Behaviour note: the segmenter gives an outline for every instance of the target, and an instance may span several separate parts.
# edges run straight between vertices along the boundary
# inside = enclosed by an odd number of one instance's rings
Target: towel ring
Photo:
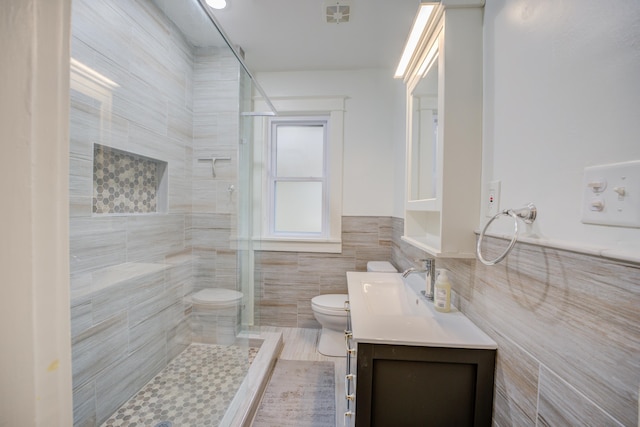
[[[535,221],[537,214],[537,210],[533,202],[524,207],[516,210],[510,209],[504,210],[493,216],[484,227],[479,237],[476,248],[477,257],[483,264],[491,266],[496,264],[503,260],[509,253],[517,241],[518,233],[518,217],[527,224],[531,224]],[[511,216],[514,220],[514,234],[506,250],[499,256],[493,260],[485,260],[481,253],[481,246],[485,233],[492,222],[502,215]]]

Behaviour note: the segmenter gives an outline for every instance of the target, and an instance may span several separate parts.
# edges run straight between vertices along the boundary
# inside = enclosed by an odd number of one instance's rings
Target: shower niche
[[[167,202],[167,162],[143,156],[133,153],[94,143],[93,150],[93,180],[92,213],[96,215],[113,215],[122,214],[127,215],[167,213]]]

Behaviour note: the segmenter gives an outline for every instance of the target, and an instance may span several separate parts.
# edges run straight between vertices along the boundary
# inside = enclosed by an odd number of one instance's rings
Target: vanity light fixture
[[[226,0],[206,0],[206,2],[211,8],[216,9],[222,9],[226,8],[227,4]]]
[[[404,48],[403,53],[395,73],[394,78],[402,78],[405,74],[410,61],[413,56],[423,31],[428,23],[434,8],[435,8],[435,4],[431,3],[421,3],[418,13],[415,19],[410,33]]]

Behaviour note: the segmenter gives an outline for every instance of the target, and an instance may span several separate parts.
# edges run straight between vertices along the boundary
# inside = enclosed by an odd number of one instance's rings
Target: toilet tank
[[[389,262],[385,261],[369,261],[367,264],[367,272],[380,272],[393,273],[397,273],[397,269]]]

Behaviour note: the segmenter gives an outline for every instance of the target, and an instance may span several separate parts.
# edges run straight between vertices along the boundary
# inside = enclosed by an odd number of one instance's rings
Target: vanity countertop
[[[450,312],[444,313],[436,311],[432,303],[419,293],[425,288],[424,277],[416,274],[411,275],[404,279],[400,273],[347,272],[347,276],[353,338],[356,342],[367,343],[436,347],[478,349],[497,349],[497,344],[464,315],[452,306]]]

